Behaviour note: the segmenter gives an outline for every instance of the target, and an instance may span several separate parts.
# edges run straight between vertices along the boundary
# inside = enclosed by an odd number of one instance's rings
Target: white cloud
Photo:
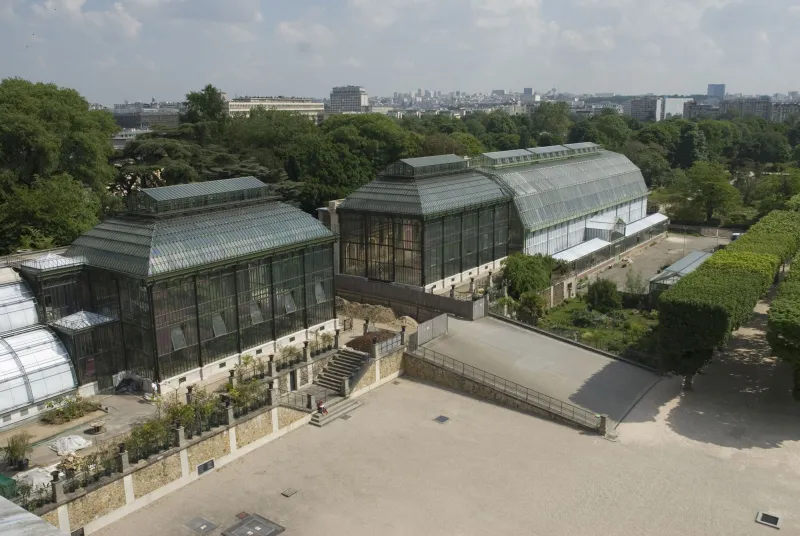
[[[615,49],[615,42],[612,28],[606,26],[594,28],[582,32],[571,29],[563,30],[561,33],[562,40],[565,45],[579,51],[586,52],[606,52]]]
[[[336,40],[334,34],[328,27],[321,23],[298,20],[299,21],[284,21],[279,23],[277,27],[277,32],[280,37],[287,42],[296,45],[301,48],[308,47],[331,46]]]

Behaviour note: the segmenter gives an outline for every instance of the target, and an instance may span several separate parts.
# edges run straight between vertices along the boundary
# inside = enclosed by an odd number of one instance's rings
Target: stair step
[[[331,372],[335,371],[347,375],[351,375],[354,370],[358,370],[359,367],[347,367],[340,365],[330,365],[322,372]]]
[[[328,366],[332,364],[358,365],[363,364],[364,360],[360,358],[348,358],[338,357],[329,361]]]
[[[338,418],[354,410],[363,404],[357,400],[347,399],[342,399],[342,401],[328,408],[328,415],[321,415],[318,411],[314,413],[310,422],[311,425],[317,427],[322,427],[332,422]]]
[[[341,385],[337,385],[337,383],[333,381],[325,379],[315,381],[315,384],[330,390],[337,392],[339,392],[341,388]]]

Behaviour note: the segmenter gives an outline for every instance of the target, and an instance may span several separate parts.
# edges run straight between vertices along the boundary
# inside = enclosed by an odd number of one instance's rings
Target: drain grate
[[[756,519],[757,524],[758,523],[780,529],[780,519],[778,516],[764,512],[758,512]]]
[[[222,536],[251,536],[255,535],[262,536],[275,536],[284,532],[285,528],[275,523],[260,516],[253,514],[245,517],[242,521],[222,532]]]
[[[297,490],[290,488],[285,490],[281,493],[284,497],[290,497],[297,493]]]
[[[438,423],[443,424],[449,421],[450,419],[449,417],[442,415],[440,415],[433,420]]]
[[[185,525],[186,526],[198,534],[205,535],[210,533],[219,526],[201,517],[197,517],[188,521]]]
[[[340,418],[343,420],[348,420],[352,418],[353,417],[349,414],[345,414],[347,415],[342,415]]]

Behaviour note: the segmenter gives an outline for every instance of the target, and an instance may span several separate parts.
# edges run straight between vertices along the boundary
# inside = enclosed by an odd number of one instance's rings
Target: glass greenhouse
[[[70,353],[81,384],[97,381],[100,387],[110,387],[112,375],[124,370],[161,382],[334,319],[333,246],[336,237],[312,216],[274,200],[269,188],[252,176],[232,179],[143,190],[129,197],[127,212],[104,221],[78,238],[61,257],[25,262],[20,269],[33,288],[47,322],[58,332]]]
[[[453,154],[402,160],[390,166],[374,181],[360,188],[341,203],[338,209],[340,221],[340,273],[418,287],[431,284],[507,255],[508,229],[510,194],[499,184],[485,174],[470,168],[467,160]]]

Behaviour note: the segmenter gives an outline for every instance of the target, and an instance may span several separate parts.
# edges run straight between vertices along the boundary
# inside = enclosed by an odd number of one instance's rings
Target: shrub
[[[4,458],[8,465],[12,466],[16,466],[20,464],[32,450],[30,442],[33,437],[29,432],[19,432],[8,438],[6,446],[3,449]]]
[[[647,284],[639,271],[634,271],[632,268],[628,268],[626,275],[626,280],[624,288],[625,292],[632,294],[645,294],[647,291]]]
[[[609,280],[600,279],[589,285],[587,293],[587,302],[590,309],[604,313],[608,313],[614,310],[621,308],[621,298],[615,284]]]
[[[606,317],[603,315],[595,311],[581,309],[572,312],[572,324],[576,327],[586,328],[597,327],[604,327],[606,323]]]
[[[535,292],[527,292],[522,294],[518,304],[517,313],[520,319],[525,322],[534,323],[545,313],[546,305],[544,298]]]
[[[509,293],[513,298],[518,299],[526,292],[537,292],[550,287],[552,271],[556,263],[552,257],[537,255],[527,255],[516,253],[507,257],[502,263],[504,270],[504,277],[508,287]]]
[[[48,404],[49,409],[40,418],[41,422],[48,424],[62,424],[82,417],[101,408],[100,404],[88,400],[79,396],[74,397],[67,397],[53,403]]]
[[[772,301],[769,312],[768,320],[767,339],[775,355],[791,364],[794,369],[794,397],[800,399],[800,273],[791,271],[779,288],[776,298]],[[800,256],[792,263],[793,267],[797,265],[800,272]]]

